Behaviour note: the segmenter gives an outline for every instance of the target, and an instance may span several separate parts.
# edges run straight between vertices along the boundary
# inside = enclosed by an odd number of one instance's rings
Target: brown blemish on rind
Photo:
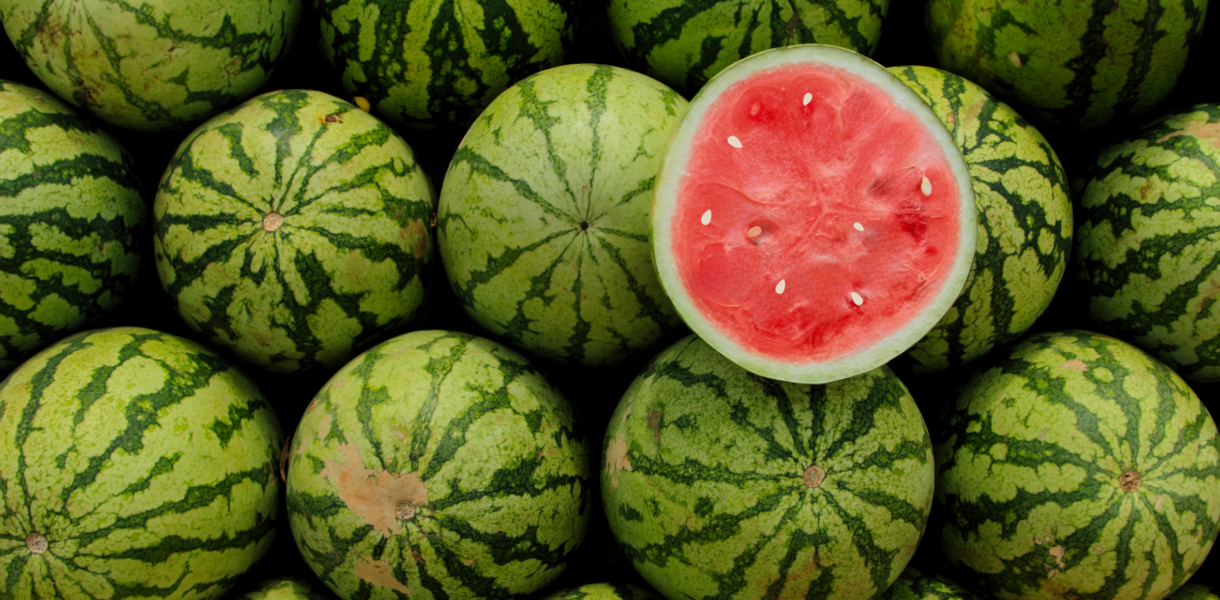
[[[1127,471],[1120,476],[1119,481],[1119,485],[1124,492],[1131,492],[1136,490],[1140,487],[1142,479],[1138,473],[1134,471]]]
[[[287,464],[290,453],[290,448],[294,435],[290,433],[288,437],[284,441],[279,457],[279,470],[281,481],[286,481],[286,474]]]
[[[352,442],[340,447],[341,461],[327,460],[320,475],[331,482],[337,494],[346,507],[385,536],[401,533],[403,521],[398,516],[400,503],[407,502],[417,509],[427,504],[428,492],[418,473],[395,474],[382,471],[375,471],[364,468],[358,448]]]
[[[610,441],[607,447],[606,454],[606,468],[611,477],[610,485],[612,489],[616,489],[618,484],[618,473],[623,470],[632,471],[632,466],[627,456],[627,445],[623,435],[620,435]]]
[[[43,554],[48,550],[49,544],[47,539],[42,535],[38,533],[33,533],[26,538],[25,543],[27,548],[31,553],[38,554]]]
[[[1071,359],[1060,364],[1061,367],[1081,372],[1086,372],[1089,366],[1083,361],[1079,359]]]
[[[660,427],[662,415],[660,411],[654,409],[649,411],[649,424],[654,436],[654,439],[658,448],[661,446],[661,431]]]
[[[413,503],[407,500],[404,500],[399,502],[396,508],[396,517],[400,520],[404,521],[412,519],[416,515],[417,507]]]
[[[818,488],[824,479],[826,474],[825,470],[819,466],[813,465],[806,469],[803,476],[804,482],[809,488]]]
[[[279,229],[282,225],[284,221],[283,216],[276,212],[270,212],[263,217],[262,224],[263,229],[268,232],[273,232]]]
[[[392,567],[389,561],[377,561],[364,556],[355,566],[353,573],[360,579],[374,586],[392,589],[403,594],[412,595],[413,591],[395,578],[392,572]]]
[[[403,239],[411,244],[411,250],[413,257],[419,260],[425,258],[427,251],[427,229],[422,220],[415,220],[401,230],[401,235]]]
[[[1209,142],[1215,149],[1220,150],[1220,123],[1208,123],[1204,124],[1192,123],[1181,130],[1170,133],[1156,140],[1158,144],[1163,143],[1175,137],[1185,135],[1191,135],[1198,139],[1201,146],[1204,141]]]

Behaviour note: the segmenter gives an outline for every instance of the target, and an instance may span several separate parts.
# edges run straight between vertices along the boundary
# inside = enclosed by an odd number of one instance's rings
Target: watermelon
[[[320,46],[323,57],[341,72],[342,85],[348,92],[367,99],[374,113],[394,125],[417,129],[444,128],[464,130],[501,91],[530,74],[562,63],[575,37],[576,0],[443,0],[435,3],[418,0],[316,0],[320,23]]]
[[[465,311],[480,325],[525,350],[565,364],[598,366],[614,364],[649,348],[681,324],[658,282],[650,255],[648,209],[665,144],[685,111],[686,103],[676,92],[648,77],[616,67],[593,65],[569,65],[547,70],[518,83],[496,99],[470,129],[451,160],[440,195],[437,238],[448,279]]]
[[[567,559],[584,538],[591,512],[591,469],[586,442],[565,399],[520,355],[501,344],[464,334],[442,331],[418,331],[395,337],[357,356],[330,379],[305,411],[291,443],[286,485],[289,521],[299,551],[317,576],[344,600],[356,598],[504,598],[537,592],[563,573]]]
[[[133,160],[116,140],[46,92],[0,79],[0,337],[0,377],[39,350],[63,336],[90,324],[120,304],[130,293],[139,275],[148,211],[140,195],[141,187]]]
[[[903,355],[900,365],[918,373],[938,371],[973,361],[997,346],[1017,339],[1047,310],[1064,275],[1072,245],[1073,215],[1067,176],[1055,152],[1037,129],[979,86],[959,76],[930,67],[909,66],[890,69],[932,107],[957,142],[969,168],[978,215],[976,252],[971,273],[960,296],[941,322]]]
[[[1104,149],[1087,177],[1080,200],[1076,274],[1086,296],[1088,315],[1102,327],[1156,355],[1188,380],[1204,383],[1220,382],[1220,257],[1220,103],[1195,105],[1155,121],[1128,139]]]
[[[713,76],[735,61],[766,49],[796,44],[823,43],[842,47],[869,55],[876,49],[890,0],[610,0],[607,10],[612,40],[630,68],[647,74],[686,94],[694,94]]]
[[[801,598],[867,599],[876,597],[896,579],[913,555],[931,509],[933,489],[933,454],[928,431],[911,395],[888,367],[824,385],[794,384],[763,378],[738,367],[693,335],[662,351],[629,386],[609,422],[603,445],[602,499],[612,532],[643,578],[670,600]]]
[[[235,600],[331,600],[330,596],[317,592],[313,585],[304,580],[297,577],[285,576],[271,578],[263,581],[253,590],[236,598]]]
[[[925,19],[938,66],[977,82],[1006,101],[1015,103],[1025,115],[1042,124],[1073,130],[1095,130],[1110,122],[1147,113],[1172,91],[1202,31],[1208,0],[1051,0],[1033,3],[1023,0],[928,0]]]
[[[1180,588],[1169,597],[1169,600],[1220,600],[1220,596],[1212,589],[1206,586],[1197,584],[1189,583]]]
[[[363,349],[412,320],[423,309],[430,281],[426,272],[434,251],[429,224],[436,196],[426,175],[419,167],[409,146],[385,124],[349,103],[318,91],[288,90],[264,94],[206,122],[182,142],[162,178],[154,205],[154,255],[160,280],[183,320],[213,343],[260,367],[279,373],[339,367]]]
[[[982,600],[983,597],[975,594],[956,582],[943,576],[922,572],[918,569],[908,565],[890,587],[880,596],[878,600]]]
[[[1161,600],[1188,579],[1203,562],[1220,531],[1220,449],[1215,422],[1193,391],[1169,368],[1133,346],[1108,336],[1077,330],[1033,334],[988,365],[979,369],[959,390],[936,449],[937,512],[946,518],[939,537],[946,556],[965,582],[987,590],[995,599],[1089,598],[1099,600]]]
[[[109,0],[63,2],[55,0],[0,0],[0,17],[7,35],[35,75],[50,89],[73,105],[89,110],[110,124],[141,131],[160,131],[190,127],[244,99],[264,84],[289,50],[302,11],[301,0],[163,0],[153,3],[132,3]]]
[[[0,574],[0,598],[29,599],[220,598],[272,545],[280,504],[280,486],[275,463],[284,439],[277,418],[251,379],[215,354],[188,340],[144,328],[124,327],[88,331],[65,338],[26,361],[0,384],[0,493]]]
[[[801,383],[824,383],[866,372],[886,363],[920,340],[948,312],[962,290],[974,256],[977,224],[972,182],[958,145],[929,106],[898,78],[864,56],[830,45],[798,45],[764,51],[741,60],[719,74],[696,95],[667,149],[656,187],[652,217],[652,246],[662,286],[685,322],[706,342],[738,364],[762,376]]]
[[[649,591],[635,585],[624,583],[592,583],[557,591],[546,596],[543,600],[657,600],[657,596]]]

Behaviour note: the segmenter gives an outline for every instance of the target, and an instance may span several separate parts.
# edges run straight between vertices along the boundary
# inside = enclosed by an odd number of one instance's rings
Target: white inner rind
[[[662,286],[686,324],[712,347],[735,363],[758,375],[798,383],[824,383],[850,377],[881,366],[902,353],[925,336],[951,308],[965,285],[975,253],[977,218],[972,186],[967,166],[954,139],[933,111],[905,84],[879,64],[855,52],[832,46],[813,44],[771,49],[740,60],[721,72],[704,86],[692,100],[689,109],[670,141],[655,190],[651,220],[653,255]],[[952,261],[955,268],[927,305],[927,309],[883,340],[850,355],[831,360],[791,362],[754,352],[738,344],[702,314],[684,286],[672,252],[672,234],[679,189],[686,174],[692,142],[704,125],[705,115],[726,90],[741,81],[773,68],[813,63],[842,69],[874,85],[890,97],[896,106],[915,117],[926,129],[944,151],[961,197],[959,219],[959,244]]]

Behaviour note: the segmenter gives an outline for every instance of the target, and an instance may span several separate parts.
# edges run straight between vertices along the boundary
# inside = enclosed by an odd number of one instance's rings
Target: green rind
[[[904,354],[899,365],[917,373],[940,371],[973,361],[997,346],[1014,340],[1031,327],[1050,304],[1066,270],[1072,245],[1073,215],[1067,177],[1057,155],[1037,129],[981,87],[957,75],[929,67],[908,66],[889,69],[916,92],[937,114],[961,149],[972,179],[978,217],[976,252],[971,273],[959,298],[938,325]]]
[[[417,129],[467,127],[491,101],[507,87],[533,73],[562,63],[575,36],[576,0],[319,0],[316,7],[321,18],[320,43],[322,55],[342,72],[342,85],[349,93],[366,98],[376,114],[394,125]]]
[[[543,600],[657,600],[659,597],[649,591],[634,585],[625,583],[594,583],[557,591],[544,597]]]
[[[887,590],[880,596],[878,600],[984,600],[984,597],[975,594],[956,582],[940,575],[922,573],[916,568],[908,566]]]
[[[0,497],[0,597],[28,599],[219,598],[272,546],[279,509],[280,485],[275,466],[283,438],[276,415],[250,379],[211,352],[187,340],[142,328],[113,328],[80,333],[56,343],[20,366],[0,386]],[[45,553],[33,553],[26,539],[37,532],[48,540]]]
[[[1087,297],[1089,316],[1102,327],[1156,355],[1188,380],[1204,383],[1220,382],[1220,104],[1203,104],[1163,117],[1127,140],[1105,149],[1092,169],[1081,197],[1075,271]]]
[[[1220,600],[1220,596],[1212,589],[1203,585],[1195,584],[1186,584],[1168,597],[1168,600]]]
[[[428,223],[436,200],[432,185],[416,162],[410,147],[390,128],[353,105],[317,91],[288,90],[265,94],[205,123],[182,143],[162,179],[154,206],[154,255],[162,286],[175,299],[177,311],[188,325],[249,362],[277,372],[339,367],[359,351],[409,322],[422,311],[427,295],[427,269],[434,252]],[[264,220],[272,212],[283,217],[277,228],[269,229]]]
[[[311,584],[304,580],[296,577],[285,576],[272,578],[261,582],[257,588],[234,599],[235,600],[333,600],[331,596],[317,592]]]
[[[892,371],[886,367],[822,386],[790,384],[756,376],[735,365],[692,335],[661,352],[627,390],[610,421],[603,444],[602,499],[612,532],[638,571],[655,588],[669,599],[812,598],[868,599],[878,596],[897,578],[915,551],[931,508],[933,485],[932,447],[924,422],[910,395]],[[810,467],[821,466],[826,478],[815,488],[803,478]]]
[[[148,217],[133,160],[114,139],[46,92],[0,79],[0,375],[8,372],[46,345],[93,322],[123,301],[138,277]]]
[[[737,60],[766,49],[795,44],[821,43],[839,46],[870,56],[877,46],[890,0],[611,0],[607,9],[612,38],[630,68],[647,74],[688,95],[696,92],[714,75]]]
[[[124,0],[92,0],[87,3],[47,0],[0,0],[0,18],[10,39],[35,75],[60,97],[77,106],[88,109],[107,122],[143,132],[185,128],[243,100],[266,82],[275,66],[288,52],[302,11],[301,0],[235,0],[219,4],[189,0],[165,0],[155,3],[135,3]]]
[[[1220,445],[1215,424],[1202,403],[1179,376],[1135,347],[1110,337],[1079,330],[1032,335],[988,368],[980,368],[959,392],[937,449],[937,510],[947,518],[940,536],[945,553],[964,580],[1000,600],[1058,598],[1160,600],[1186,581],[1205,559],[1220,531]],[[1141,478],[1138,486],[1127,492],[1120,486],[1124,474],[1132,470]]]
[[[1027,2],[1020,0],[930,0],[926,6],[927,29],[940,67],[978,83],[1005,100],[1017,104],[1023,113],[1042,124],[1084,130],[1097,129],[1109,122],[1147,113],[1171,92],[1202,32],[1207,0],[1118,0]]]
[[[617,363],[652,346],[681,323],[662,289],[652,265],[648,216],[651,195],[667,138],[684,113],[687,104],[676,92],[645,76],[616,67],[568,64],[531,76],[498,96],[470,129],[451,161],[440,196],[437,234],[440,251],[451,286],[468,314],[481,326],[531,352],[565,363],[598,366]]]
[[[417,331],[391,339],[356,357],[329,381],[303,415],[291,447],[287,480],[288,517],[301,554],[320,579],[342,598],[438,600],[448,598],[500,598],[536,592],[562,574],[568,556],[583,540],[591,513],[589,452],[569,405],[519,354],[497,343],[463,334],[440,331]],[[414,508],[410,517],[396,517],[405,501]]]

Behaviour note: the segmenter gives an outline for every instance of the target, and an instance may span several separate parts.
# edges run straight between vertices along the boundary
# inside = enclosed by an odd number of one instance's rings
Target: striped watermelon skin
[[[204,124],[182,143],[162,178],[154,206],[154,256],[162,286],[174,298],[179,315],[192,328],[243,359],[277,373],[339,367],[359,351],[407,324],[424,309],[428,288],[427,268],[434,253],[429,223],[436,195],[427,177],[416,162],[410,147],[386,125],[349,103],[317,91],[286,90],[262,95]]]
[[[1220,234],[1220,108],[1220,104],[1202,104],[1163,117],[1128,139],[1103,150],[1088,176],[1081,195],[1075,273],[1087,297],[1089,316],[1104,329],[1154,354],[1188,380],[1203,383],[1220,382]]]
[[[1012,109],[969,80],[932,67],[908,66],[889,68],[931,106],[962,150],[973,184],[979,224],[973,269],[958,300],[936,327],[905,353],[896,366],[918,373],[939,371],[975,360],[999,345],[1013,341],[1030,328],[1049,306],[1065,274],[1072,246],[1074,221],[1067,177],[1059,158],[1041,133]]]
[[[680,320],[661,287],[652,262],[648,216],[651,197],[668,137],[685,112],[686,102],[676,92],[643,75],[615,67],[592,65],[568,65],[541,72],[510,88],[494,101],[468,132],[449,165],[439,202],[437,238],[449,282],[467,313],[484,328],[526,350],[563,363],[598,366],[614,364],[647,349],[680,326]]]
[[[117,141],[46,92],[0,79],[0,291],[0,375],[7,373],[44,346],[93,322],[122,303],[138,278],[149,213],[140,195],[141,187],[133,160]]]
[[[1206,586],[1197,584],[1186,584],[1170,596],[1170,600],[1220,600],[1220,596],[1212,589]]]
[[[276,416],[251,379],[202,346],[174,336],[142,328],[110,328],[79,333],[54,344],[27,361],[0,384],[0,441],[6,450],[0,454],[0,574],[0,597],[25,599],[220,598],[270,547],[275,534],[281,490],[275,463],[284,439]]]
[[[591,512],[591,469],[587,444],[566,401],[521,355],[498,343],[464,334],[442,331],[417,331],[393,338],[359,355],[334,375],[304,412],[291,446],[287,476],[287,507],[293,535],[304,559],[323,582],[343,599],[388,599],[503,598],[538,591],[563,573],[567,558],[584,538]]]
[[[933,49],[940,67],[975,81],[1001,98],[1018,105],[1023,114],[1041,124],[1087,130],[1150,111],[1172,91],[1191,51],[1201,35],[1208,0],[1103,0],[1030,3],[1023,0],[930,0],[926,6],[926,21]]]
[[[877,46],[890,0],[611,0],[607,10],[613,41],[630,68],[645,73],[688,95],[698,91],[710,78],[733,62],[766,49],[796,44],[819,43],[840,46],[870,56]]]
[[[632,584],[622,583],[591,583],[568,589],[560,590],[545,597],[544,600],[655,600],[659,597],[649,591]]]
[[[880,596],[881,600],[983,600],[983,596],[977,595],[956,582],[942,576],[922,572],[913,566],[907,566],[902,573],[886,591]]]
[[[47,0],[0,0],[0,18],[10,39],[31,70],[49,89],[77,107],[86,108],[110,124],[141,131],[160,131],[190,127],[246,98],[266,82],[273,70],[289,50],[302,12],[301,0],[230,0],[219,4],[192,0],[165,0],[154,3],[133,3],[120,0],[91,0],[87,3]]]
[[[669,599],[742,598],[818,598],[865,599],[877,597],[900,575],[919,543],[933,500],[933,449],[920,412],[901,381],[886,367],[825,385],[790,384],[755,376],[730,362],[693,335],[661,352],[627,390],[610,421],[603,446],[602,498],[612,532],[643,578]]]
[[[236,598],[236,600],[331,600],[331,596],[316,591],[314,587],[303,579],[289,576],[270,578],[260,583],[257,588]]]
[[[980,368],[959,391],[936,450],[938,511],[946,517],[940,536],[943,550],[964,581],[986,590],[996,599],[1035,598],[1162,599],[1184,583],[1205,559],[1220,531],[1220,446],[1214,421],[1192,390],[1172,370],[1135,347],[1114,338],[1085,331],[1070,330],[1032,335],[985,368]]]
[[[320,45],[323,56],[341,72],[342,86],[350,93],[368,99],[376,115],[395,125],[415,129],[466,128],[493,99],[507,87],[533,73],[562,63],[575,37],[577,0],[441,0],[433,3],[420,0],[317,0],[316,5],[321,20]]]

